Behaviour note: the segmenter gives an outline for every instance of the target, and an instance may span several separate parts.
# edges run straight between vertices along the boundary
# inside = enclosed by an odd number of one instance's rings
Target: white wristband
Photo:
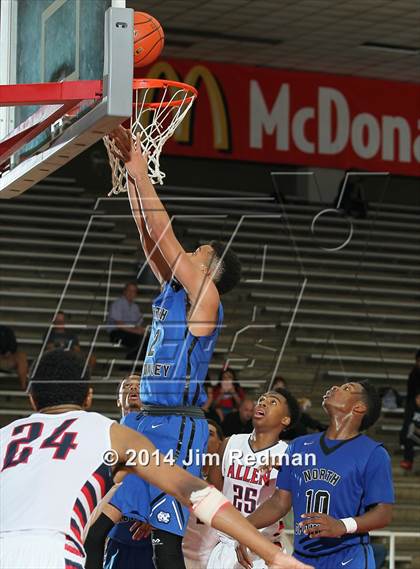
[[[339,520],[345,525],[347,534],[351,534],[356,533],[358,528],[357,523],[355,519],[351,517],[347,518],[346,518]]]
[[[210,526],[215,515],[223,506],[230,503],[228,499],[219,491],[214,486],[208,486],[201,490],[192,492],[190,499],[192,506],[192,511],[199,520]]]

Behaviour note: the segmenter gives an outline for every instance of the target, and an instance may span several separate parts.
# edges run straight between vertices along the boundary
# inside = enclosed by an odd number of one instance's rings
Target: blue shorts
[[[137,430],[149,439],[160,451],[167,458],[197,477],[201,477],[201,454],[206,452],[209,432],[207,420],[181,416],[157,416],[143,415],[139,420]],[[173,497],[164,493],[158,488],[133,475],[129,475],[123,482],[111,501],[122,513],[128,517],[146,521],[155,528],[163,530],[183,537],[189,517],[189,510]]]
[[[111,538],[110,537],[107,544],[103,568],[106,569],[155,569],[153,561],[153,551],[150,538],[140,541],[144,542],[141,546],[125,544]]]
[[[314,569],[376,569],[376,566],[372,549],[370,545],[364,544],[359,544],[353,546],[345,547],[337,552],[325,555],[320,555],[317,557],[306,556],[299,555],[296,551],[293,556],[304,563],[314,567]]]
[[[207,420],[181,416],[156,416],[144,415],[139,421],[137,430],[145,436],[160,450],[163,455],[168,455],[168,459],[173,459],[175,463],[197,477],[201,477],[201,454],[206,452],[209,432]],[[149,523],[154,527],[183,537],[189,517],[189,511],[187,507],[181,505],[175,498],[162,492],[159,488],[146,483],[150,505],[149,516]]]

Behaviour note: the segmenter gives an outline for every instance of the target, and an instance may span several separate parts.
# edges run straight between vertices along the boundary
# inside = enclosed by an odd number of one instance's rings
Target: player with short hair
[[[136,374],[132,374],[123,378],[119,384],[117,390],[117,407],[121,410],[122,420],[122,424],[125,424],[129,417],[134,416],[139,413],[141,406],[141,401],[139,395],[141,377]]]
[[[87,554],[86,569],[97,569],[103,565],[104,569],[137,569],[140,561],[142,569],[155,569],[152,559],[153,553],[150,536],[151,527],[147,524],[142,524],[143,539],[134,539],[130,529],[138,518],[139,512],[135,511],[136,517],[132,517],[131,503],[138,503],[142,495],[138,496],[139,486],[136,481],[145,483],[133,474],[129,474],[107,504],[104,504],[102,511],[103,515],[90,529],[85,542],[85,549]],[[117,406],[121,409],[122,417],[120,423],[137,431],[141,403],[139,396],[140,376],[134,374],[124,378],[119,384],[117,391]],[[127,496],[132,501],[127,505]],[[127,513],[123,517],[122,512]]]
[[[391,522],[394,497],[390,457],[381,444],[362,433],[374,424],[380,416],[381,403],[377,390],[366,380],[358,382],[349,381],[340,386],[333,386],[324,394],[323,407],[329,417],[329,426],[325,432],[312,434],[297,438],[290,443],[287,453],[291,464],[280,469],[277,479],[277,488],[272,497],[259,507],[248,519],[257,528],[265,527],[281,518],[293,507],[295,523],[294,557],[314,565],[315,569],[375,569],[375,564],[372,550],[369,544],[369,531],[382,528]],[[245,548],[238,547],[238,557],[244,567],[251,567]],[[315,466],[304,460],[309,452],[317,458]],[[292,461],[294,455],[303,459]]]
[[[83,374],[84,363],[76,353],[53,350],[42,357],[30,385],[31,400],[36,412],[30,416],[13,422],[0,430],[0,569],[83,569],[85,565],[84,535],[92,517],[104,515],[96,510],[111,484],[110,469],[103,460],[115,462],[114,477],[121,480],[125,473],[135,473],[170,494],[187,507],[191,507],[196,516],[204,522],[241,540],[268,560],[274,569],[309,569],[292,558],[279,555],[275,547],[243,518],[216,489],[177,466],[151,460],[144,466],[137,460],[132,467],[126,464],[126,453],[143,451],[152,457],[157,450],[146,437],[103,416],[82,410],[90,385]]]
[[[201,469],[200,460],[195,459],[191,465],[184,464],[191,454],[196,458],[207,450],[208,426],[201,406],[206,400],[203,385],[223,320],[223,309],[219,296],[230,291],[240,279],[241,266],[236,254],[216,241],[201,246],[191,253],[186,252],[175,236],[169,217],[148,176],[147,162],[141,153],[139,139],[135,145],[130,132],[120,126],[112,135],[117,149],[116,154],[124,162],[129,175],[128,186],[130,205],[147,261],[162,287],[152,306],[153,320],[148,348],[143,366],[140,396],[143,404],[138,430],[148,437],[168,459],[188,469],[193,474],[199,477]],[[154,528],[152,535],[156,569],[185,569],[182,557],[182,542],[190,512],[175,499],[161,491],[156,486],[150,485],[148,491],[150,510],[144,514]]]
[[[251,434],[235,434],[225,440],[219,452],[220,458],[219,464],[211,467],[209,480],[224,494],[243,515],[248,516],[261,504],[270,497],[275,489],[275,481],[277,477],[277,469],[287,448],[287,443],[279,439],[283,431],[293,426],[299,419],[300,412],[298,402],[287,390],[279,388],[265,393],[260,396],[255,407],[252,418],[254,430]],[[236,542],[223,534],[219,534],[219,542],[212,551],[208,561],[207,569],[233,569],[239,567],[235,550]],[[260,531],[274,543],[281,545],[282,522],[276,522]],[[265,563],[261,558],[253,557],[253,569],[262,569],[266,567]]]

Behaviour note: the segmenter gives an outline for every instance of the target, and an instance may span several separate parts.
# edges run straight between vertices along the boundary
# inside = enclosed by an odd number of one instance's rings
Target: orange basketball
[[[164,34],[160,23],[152,16],[143,12],[134,12],[134,67],[143,67],[149,65],[158,58],[164,46]]]

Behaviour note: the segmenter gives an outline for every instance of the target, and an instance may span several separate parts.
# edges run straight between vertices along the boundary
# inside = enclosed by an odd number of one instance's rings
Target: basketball
[[[149,65],[158,58],[164,46],[164,35],[163,30],[159,22],[152,16],[144,12],[134,12],[134,67],[143,67]]]

